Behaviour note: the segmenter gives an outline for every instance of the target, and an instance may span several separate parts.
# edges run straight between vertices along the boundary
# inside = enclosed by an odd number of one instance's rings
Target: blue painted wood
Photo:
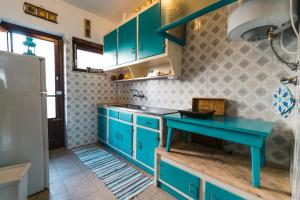
[[[237,131],[244,132],[248,134],[252,134],[266,137],[270,135],[273,125],[273,123],[264,121],[262,120],[257,120],[249,119],[238,117],[216,116],[213,117],[209,119],[205,119],[201,120],[201,119],[187,117],[183,117],[181,118],[180,114],[176,113],[176,114],[165,115],[164,117],[165,119],[169,119],[177,121],[206,126],[218,128],[223,128],[227,130]]]
[[[137,19],[133,18],[118,28],[118,64],[122,64],[134,61],[136,60],[136,56],[137,36],[136,32],[137,24]]]
[[[222,128],[217,128],[209,126],[205,126],[197,124],[194,124],[177,121],[171,120],[167,120],[167,126],[170,127],[182,130],[188,132],[198,133],[199,134],[217,138],[234,142],[240,143],[246,145],[252,145],[257,147],[261,147],[263,142],[263,137],[262,137],[258,135],[251,134],[247,134],[244,132],[235,131],[229,130]]]
[[[137,123],[138,125],[154,129],[158,130],[159,128],[159,119],[155,118],[148,117],[142,116],[137,116]]]
[[[260,155],[261,167],[264,167],[266,165],[265,154],[266,154],[265,151],[265,142],[264,140],[262,148],[260,148]]]
[[[115,30],[110,33],[104,36],[104,49],[105,63],[106,61],[105,65],[108,67],[116,66],[117,64],[117,30]]]
[[[107,115],[107,109],[104,107],[98,107],[98,114]]]
[[[206,182],[205,189],[205,200],[246,200],[242,198],[221,188],[218,187],[208,182]]]
[[[155,149],[158,147],[159,143],[159,134],[156,132],[137,127],[136,134],[136,159],[142,162],[148,166],[152,168],[154,168],[154,161]]]
[[[133,115],[129,113],[119,112],[119,119],[126,122],[132,123],[133,121]]]
[[[260,187],[260,167],[261,163],[260,156],[260,148],[252,147],[251,148],[252,165],[252,185],[255,187]]]
[[[109,119],[109,144],[115,147],[115,148],[119,148],[119,141],[118,137],[119,127],[119,122],[115,120],[111,119]]]
[[[158,30],[158,34],[159,34],[180,45],[185,45],[185,38],[183,39],[174,37],[173,35],[169,34],[168,33],[169,30],[181,25],[185,24],[189,21],[199,17],[216,10],[223,7],[236,1],[237,0],[220,0],[215,3],[211,5],[196,12],[177,20],[172,23],[167,25],[163,27]]]
[[[107,117],[100,115],[98,115],[98,138],[104,141],[108,140],[107,139]]]
[[[178,114],[172,114],[163,116],[167,120],[168,132],[166,148],[166,151],[170,151],[172,140],[172,136],[173,128],[204,135],[247,145],[251,146],[252,164],[252,184],[256,187],[260,187],[260,166],[265,164],[265,159],[265,138],[271,134],[273,125],[272,123],[259,120],[252,120],[243,118],[231,117],[213,117],[209,119],[199,119],[187,117],[182,117]]]
[[[178,200],[186,200],[188,199],[182,196],[182,195],[170,188],[166,185],[160,182],[159,185],[159,187],[174,197]]]
[[[144,58],[164,53],[165,51],[165,38],[157,34],[157,30],[161,27],[160,4],[158,2],[157,4],[146,10],[139,15],[139,23],[138,21],[139,27],[138,31],[139,33],[139,58]]]
[[[109,116],[113,118],[118,119],[119,117],[119,111],[113,110],[110,109],[109,112]]]
[[[171,185],[180,191],[191,197],[193,199],[199,199],[200,178],[192,174],[172,165],[162,160],[160,162],[160,172],[159,170],[160,179]]]
[[[172,141],[173,133],[173,128],[169,127],[168,128],[168,133],[167,138],[166,151],[169,152],[170,152],[171,145]]]
[[[119,142],[119,149],[125,153],[130,156],[132,156],[133,152],[133,125],[130,125],[125,123],[119,122]]]
[[[154,171],[146,167],[140,163],[136,161],[136,160],[124,153],[116,149],[115,149],[107,144],[102,142],[103,141],[98,141],[102,144],[103,144],[111,150],[116,153],[120,155],[127,160],[143,170],[150,174],[154,176]]]

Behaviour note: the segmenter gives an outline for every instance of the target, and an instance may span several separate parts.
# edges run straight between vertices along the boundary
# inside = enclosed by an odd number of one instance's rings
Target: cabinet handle
[[[210,193],[210,200],[221,200],[221,199],[217,197],[212,193]]]
[[[135,54],[135,48],[132,48],[132,49],[131,53],[134,54]]]
[[[138,142],[138,148],[141,149],[142,149],[142,143],[140,142]]]
[[[198,196],[198,188],[196,187],[191,183],[189,185],[189,192],[190,194],[194,194],[194,195]],[[192,188],[194,187],[196,190],[196,192],[194,192]]]

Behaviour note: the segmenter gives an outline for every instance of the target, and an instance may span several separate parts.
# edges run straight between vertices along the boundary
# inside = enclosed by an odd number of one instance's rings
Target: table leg
[[[255,147],[251,147],[252,166],[252,185],[255,187],[259,188],[260,186],[260,167],[261,163],[260,154],[261,156],[260,148]]]
[[[266,163],[265,158],[265,142],[264,140],[262,147],[260,149],[260,163],[261,167],[265,166]]]
[[[185,143],[189,143],[190,141],[190,133],[185,131],[183,131],[184,137],[184,139]]]
[[[171,144],[172,143],[173,129],[169,127],[168,128],[168,133],[167,138],[166,151],[169,152],[170,152]]]

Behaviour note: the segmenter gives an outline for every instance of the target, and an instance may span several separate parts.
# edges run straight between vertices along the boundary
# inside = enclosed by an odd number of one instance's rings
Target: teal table
[[[252,168],[252,185],[255,187],[260,187],[260,167],[265,165],[265,141],[266,137],[270,135],[272,131],[272,123],[260,120],[254,120],[242,118],[234,117],[215,116],[211,118],[207,119],[199,119],[187,117],[182,117],[177,113],[175,114],[165,115],[164,117],[167,121],[168,131],[166,151],[169,152],[171,147],[173,133],[174,129],[178,129],[184,131],[208,136],[229,141],[247,145],[251,147]]]

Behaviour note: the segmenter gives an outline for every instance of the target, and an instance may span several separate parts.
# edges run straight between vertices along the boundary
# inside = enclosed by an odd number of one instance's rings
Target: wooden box
[[[213,110],[215,111],[214,115],[222,116],[225,115],[225,109],[226,99],[220,98],[193,98],[192,101],[192,109],[194,110],[198,110],[202,109],[207,110]]]

